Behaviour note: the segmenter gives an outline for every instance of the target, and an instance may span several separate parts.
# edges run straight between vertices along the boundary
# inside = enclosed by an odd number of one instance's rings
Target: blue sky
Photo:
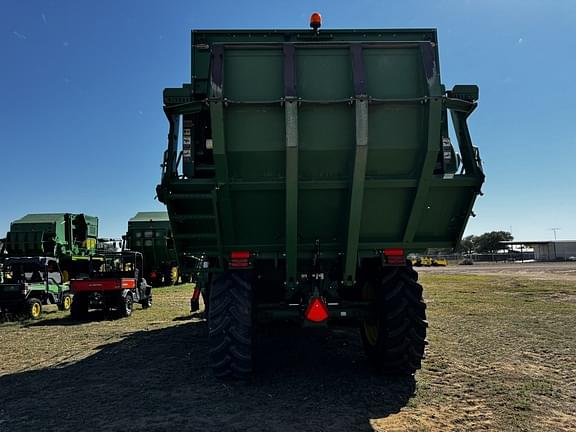
[[[479,84],[481,105],[469,120],[473,138],[481,150],[487,176],[484,193],[475,206],[476,217],[469,222],[467,233],[479,234],[490,230],[511,230],[517,239],[553,239],[552,227],[559,227],[558,239],[576,239],[576,74],[576,1],[497,0],[319,1],[167,1],[3,1],[0,10],[0,234],[8,230],[10,221],[32,212],[83,212],[100,217],[100,236],[119,236],[125,232],[127,220],[138,211],[163,209],[154,197],[160,174],[159,166],[166,141],[167,125],[162,110],[162,89],[189,81],[189,31],[194,28],[306,28],[310,12],[321,11],[325,28],[383,28],[438,27],[443,82],[450,88],[455,84]]]

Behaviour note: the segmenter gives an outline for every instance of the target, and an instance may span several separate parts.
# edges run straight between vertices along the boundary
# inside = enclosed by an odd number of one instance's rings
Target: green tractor
[[[158,200],[166,204],[178,256],[187,256],[195,261],[196,286],[207,304],[211,363],[216,376],[245,378],[252,372],[253,329],[272,321],[291,321],[308,326],[323,326],[345,321],[358,324],[368,360],[385,373],[413,374],[421,365],[426,343],[426,319],[423,289],[406,256],[433,248],[452,248],[458,244],[484,180],[481,159],[468,131],[467,120],[477,105],[479,91],[476,85],[456,85],[450,90],[441,82],[437,34],[435,29],[356,29],[320,30],[319,14],[313,15],[312,30],[193,30],[191,81],[180,88],[164,89],[164,110],[169,124],[168,143],[164,153],[162,182],[157,187]]]
[[[32,319],[38,319],[42,316],[43,307],[47,305],[57,305],[59,310],[69,310],[72,302],[72,296],[69,289],[68,283],[64,283],[58,262],[55,258],[47,257],[10,257],[4,259],[0,265],[0,309],[3,314],[10,313],[23,314]]]

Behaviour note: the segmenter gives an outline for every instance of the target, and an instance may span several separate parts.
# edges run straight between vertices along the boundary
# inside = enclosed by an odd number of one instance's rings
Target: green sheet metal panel
[[[460,237],[483,179],[480,170],[444,178],[442,173],[434,174],[442,150],[441,110],[445,110],[445,98],[440,82],[435,30],[345,30],[321,32],[321,37],[315,39],[309,32],[275,31],[193,31],[193,87],[165,91],[168,116],[210,110],[216,176],[201,178],[165,173],[159,191],[160,200],[166,202],[178,248],[189,253],[209,253],[244,248],[282,253],[286,251],[287,197],[286,181],[295,173],[297,181],[296,200],[288,203],[297,206],[297,245],[299,252],[309,251],[318,239],[329,253],[344,253],[350,231],[349,223],[352,182],[357,151],[357,105],[363,96],[368,101],[367,154],[362,178],[358,236],[360,253],[372,253],[377,248],[401,246],[409,249],[454,246]],[[295,118],[297,164],[287,164],[287,93],[286,45],[294,46]],[[351,51],[353,44],[360,46],[362,70],[356,68]],[[172,108],[173,104],[196,100],[205,102],[195,108]],[[358,77],[362,77],[366,95],[357,95]],[[475,106],[473,100],[463,102],[468,116]],[[470,142],[465,142],[466,152],[469,160],[473,153]],[[169,159],[167,167],[177,165]]]
[[[329,249],[343,250],[348,222],[349,183],[354,163],[355,121],[354,106],[346,101],[354,96],[350,47],[336,48],[296,46],[296,75],[297,93],[302,102],[298,110],[298,177],[300,182],[342,181],[340,188],[300,189],[298,202],[299,244],[308,247],[318,240]],[[285,165],[284,115],[280,105],[262,104],[234,105],[233,101],[254,102],[278,101],[282,92],[282,50],[278,49],[224,49],[224,96],[232,102],[224,111],[225,140],[230,180],[247,181],[283,180]],[[428,107],[422,104],[408,105],[400,103],[396,105],[372,105],[369,110],[369,144],[367,176],[381,178],[418,178],[424,156],[422,148],[427,138],[425,121]],[[403,49],[364,49],[369,95],[379,99],[419,98],[427,95],[427,91],[419,46]],[[245,192],[233,189],[231,193],[234,239],[235,245],[265,245],[276,239],[279,244],[285,241],[284,190]],[[364,201],[360,237],[367,242],[401,241],[414,194],[413,190],[373,189]],[[224,245],[232,244],[231,239],[224,238]]]

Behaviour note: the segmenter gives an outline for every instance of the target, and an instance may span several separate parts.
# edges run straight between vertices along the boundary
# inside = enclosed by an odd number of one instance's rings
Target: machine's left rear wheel
[[[34,319],[38,319],[41,317],[42,313],[42,304],[40,300],[35,298],[32,298],[27,300],[27,313],[30,318]]]
[[[252,286],[248,279],[248,274],[244,272],[229,271],[220,275],[214,279],[210,291],[210,307],[208,311],[208,317],[211,365],[214,375],[220,378],[227,378],[246,379],[250,377],[252,370]]]

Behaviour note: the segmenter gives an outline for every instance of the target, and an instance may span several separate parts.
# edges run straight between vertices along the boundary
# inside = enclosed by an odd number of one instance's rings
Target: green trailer
[[[207,305],[212,368],[217,376],[246,377],[252,370],[251,347],[254,327],[273,320],[294,321],[307,325],[323,325],[345,319],[359,324],[367,358],[379,369],[391,373],[414,373],[420,366],[426,342],[425,306],[417,276],[405,255],[431,248],[452,248],[459,242],[484,179],[478,148],[473,145],[466,121],[477,105],[478,86],[458,85],[449,90],[441,83],[437,35],[435,29],[373,30],[313,30],[307,31],[287,30],[200,30],[192,32],[192,81],[180,87],[164,89],[164,110],[169,123],[168,146],[164,153],[162,182],[157,188],[158,199],[166,204],[177,251],[196,259],[197,284]]]
[[[126,247],[130,250],[137,251],[143,254],[144,258],[144,273],[146,280],[154,286],[168,285],[172,285],[178,282],[180,274],[176,252],[173,241],[168,213],[160,211],[161,212],[139,212],[132,218],[128,222],[128,228],[126,236]]]

